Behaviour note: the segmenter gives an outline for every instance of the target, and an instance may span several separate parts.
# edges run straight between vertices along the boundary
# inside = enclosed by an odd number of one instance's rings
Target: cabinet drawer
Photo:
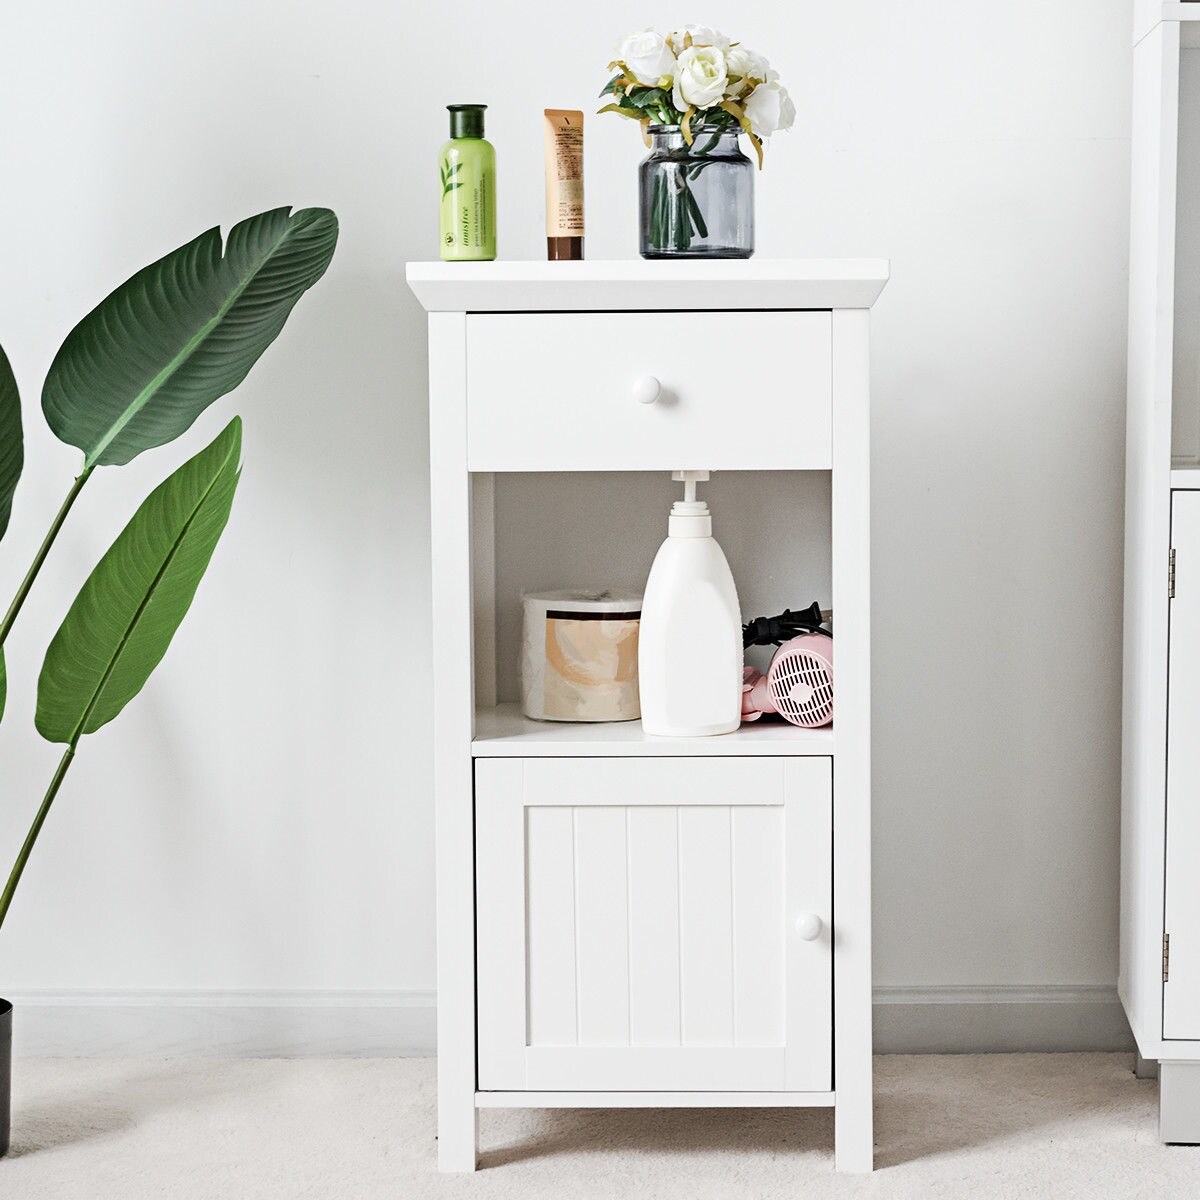
[[[831,314],[827,312],[545,313],[473,314],[467,317],[468,468],[473,471],[742,469],[825,469],[831,466]],[[656,399],[643,403],[655,380],[660,388]]]
[[[831,933],[831,768],[829,759],[542,759],[478,759],[475,778],[476,840],[478,1081],[479,1090],[826,1091],[831,1087],[832,938]]]

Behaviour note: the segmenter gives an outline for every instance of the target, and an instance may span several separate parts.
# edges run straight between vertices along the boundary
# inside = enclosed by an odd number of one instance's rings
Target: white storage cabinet
[[[473,1170],[477,1154],[477,1109],[492,1106],[833,1106],[838,1169],[865,1172],[872,1167],[870,864],[868,310],[887,279],[886,262],[410,263],[407,280],[429,314],[436,822],[438,874],[439,1163],[443,1170]],[[497,472],[668,471],[676,469],[830,472],[832,594],[838,637],[836,725],[816,732],[762,722],[714,739],[653,738],[633,723],[578,725],[526,721],[514,704],[497,702],[497,607],[518,601],[496,593]],[[769,436],[746,436],[747,404]],[[646,516],[666,530],[666,509]]]
[[[1137,0],[1134,39],[1134,88],[1127,435],[1120,994],[1138,1046],[1138,1071],[1160,1076],[1160,1137],[1167,1142],[1200,1143],[1200,808],[1200,112],[1200,4]]]

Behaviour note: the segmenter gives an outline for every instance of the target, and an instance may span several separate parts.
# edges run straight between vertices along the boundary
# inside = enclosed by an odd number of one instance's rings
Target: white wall
[[[151,685],[121,720],[84,743],[0,942],[0,986],[12,993],[152,989],[428,993],[433,980],[429,712],[427,476],[423,315],[403,285],[404,261],[435,255],[436,156],[448,101],[488,101],[488,131],[498,150],[501,254],[542,256],[542,107],[594,107],[613,38],[631,26],[675,24],[689,12],[656,2],[452,6],[399,1],[218,0],[187,6],[127,0],[96,6],[47,1],[4,16],[0,332],[26,394],[30,461],[0,565],[4,599],[70,479],[78,457],[42,428],[35,404],[43,372],[64,333],[116,281],[200,230],[281,203],[332,205],[344,230],[335,263],[242,389],[207,414],[186,442],[97,475],[56,551],[11,644],[12,698],[0,736],[0,845],[14,851],[57,757],[30,729],[40,654],[82,576],[147,489],[238,410],[246,416],[246,468],[231,527],[176,643]],[[1120,556],[1130,25],[1127,0],[1023,0],[989,5],[742,0],[695,12],[768,52],[797,97],[799,124],[770,147],[758,198],[760,256],[886,255],[894,268],[874,325],[877,982],[889,988],[1107,986],[1115,980]],[[636,129],[608,116],[587,127],[588,255],[627,258],[635,249]]]

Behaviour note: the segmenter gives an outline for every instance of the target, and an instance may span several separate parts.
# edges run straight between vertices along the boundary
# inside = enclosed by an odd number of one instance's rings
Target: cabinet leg
[[[478,1115],[472,1094],[464,1101],[457,1098],[449,1099],[439,1098],[438,1111],[438,1170],[445,1173],[474,1172],[477,1166],[478,1126]]]
[[[1200,1062],[1181,1062],[1161,1061],[1159,1065],[1160,1091],[1160,1139],[1165,1143],[1200,1144]]]
[[[835,1170],[840,1173],[863,1174],[873,1172],[874,1143],[872,1094],[869,1075],[866,1090],[851,1097],[843,1097],[839,1091],[835,1106]]]
[[[1133,1071],[1136,1078],[1148,1080],[1158,1078],[1159,1072],[1159,1065],[1157,1060],[1145,1059],[1135,1049]]]

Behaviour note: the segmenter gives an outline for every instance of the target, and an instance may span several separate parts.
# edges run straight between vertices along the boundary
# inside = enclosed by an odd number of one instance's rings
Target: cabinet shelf
[[[833,728],[801,729],[779,721],[763,719],[724,736],[693,738],[658,737],[644,734],[640,721],[605,723],[574,723],[535,721],[525,717],[517,704],[501,704],[495,707],[477,709],[472,754],[478,758],[498,757],[711,756],[833,756],[835,740]]]

